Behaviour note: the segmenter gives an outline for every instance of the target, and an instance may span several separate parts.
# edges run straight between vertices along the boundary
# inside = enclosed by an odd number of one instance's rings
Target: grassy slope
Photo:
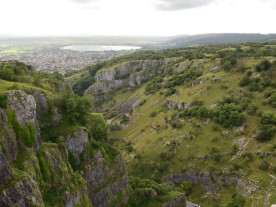
[[[127,92],[118,92],[112,101],[106,103],[107,108],[114,106],[114,99],[118,104],[123,100],[127,100],[139,94],[143,94],[142,99],[148,100],[145,104],[133,112],[131,122],[123,130],[111,134],[112,138],[120,138],[116,142],[117,147],[122,150],[128,161],[128,166],[130,173],[134,173],[133,164],[137,161],[130,156],[139,154],[143,163],[162,163],[160,156],[161,152],[165,152],[172,148],[177,151],[175,156],[165,164],[169,166],[161,175],[166,175],[186,169],[194,169],[203,172],[207,172],[211,169],[217,171],[228,171],[233,167],[233,163],[239,163],[243,168],[238,173],[245,173],[244,180],[254,179],[261,188],[261,191],[255,194],[253,198],[247,198],[247,206],[259,206],[264,200],[268,193],[271,193],[270,199],[275,201],[275,195],[274,190],[271,185],[273,172],[271,171],[265,172],[258,169],[259,164],[264,159],[275,165],[275,157],[262,157],[254,154],[254,161],[248,164],[238,155],[233,161],[229,161],[234,155],[223,155],[220,163],[213,159],[205,161],[195,158],[198,156],[210,155],[213,147],[217,147],[222,152],[231,152],[233,144],[243,136],[248,143],[245,152],[252,152],[256,150],[269,152],[273,152],[272,146],[275,142],[275,138],[264,144],[258,142],[253,138],[260,123],[260,118],[255,115],[251,115],[245,114],[246,118],[245,129],[241,132],[236,132],[218,126],[219,130],[213,131],[214,122],[205,120],[199,120],[195,118],[186,118],[180,119],[183,124],[182,129],[174,129],[169,124],[165,124],[164,117],[170,118],[175,111],[169,111],[161,104],[155,104],[159,102],[163,103],[167,99],[183,102],[191,102],[195,99],[203,100],[206,106],[210,106],[222,100],[223,96],[245,92],[248,89],[239,87],[238,83],[244,75],[233,70],[227,73],[221,70],[212,72],[206,69],[212,64],[206,62],[203,77],[209,77],[209,80],[194,87],[190,87],[180,86],[176,87],[178,94],[166,98],[158,93],[151,95],[144,95],[145,84],[139,89]],[[268,111],[275,112],[275,108],[263,103],[264,101],[264,93],[267,89],[262,92],[253,92],[254,95],[253,102],[257,104],[260,111]],[[262,60],[247,58],[239,61],[239,64],[243,64],[250,68],[248,69],[254,72],[254,66]],[[226,204],[231,197],[231,189],[230,187],[222,192],[219,197]],[[190,198],[192,201],[204,204],[208,204],[208,199],[203,199],[202,196],[196,196],[192,194]],[[133,152],[127,153],[127,142],[122,141],[125,138],[131,142],[134,148]],[[149,117],[149,114],[154,111],[158,112],[156,117]],[[165,143],[169,141],[170,143],[177,142],[176,146],[171,145],[166,147]],[[190,135],[195,135],[194,139],[190,139]],[[213,79],[221,79],[215,83]],[[222,134],[228,131],[227,136]],[[145,172],[145,177],[150,175]]]

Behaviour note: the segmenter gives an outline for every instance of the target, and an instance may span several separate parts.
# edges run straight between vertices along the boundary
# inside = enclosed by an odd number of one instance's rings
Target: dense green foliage
[[[104,119],[103,119],[102,115],[98,114],[91,114],[90,122],[91,121],[90,131],[89,133],[91,137],[92,138],[98,141],[102,141],[103,142],[107,140],[108,134],[108,128],[106,124]]]
[[[91,104],[88,100],[72,93],[69,91],[67,91],[55,97],[54,103],[60,110],[65,117],[72,123],[79,123],[80,125],[84,125],[88,122],[89,118],[88,109],[90,108]]]
[[[259,132],[257,136],[257,140],[260,141],[267,141],[272,139],[273,135],[274,135],[276,130],[275,127],[267,125],[263,125],[259,127]]]
[[[75,169],[77,166],[77,159],[74,155],[69,149],[68,151],[68,160],[73,169]]]
[[[232,196],[232,200],[228,205],[227,203],[227,207],[244,207],[246,202],[245,201],[244,197],[241,195],[237,193],[234,193]]]
[[[17,139],[21,139],[24,144],[29,147],[33,147],[34,142],[35,144],[36,136],[35,127],[30,123],[25,123],[25,127],[22,127],[18,121],[17,122],[16,114],[14,111],[10,110],[8,110],[8,120],[14,131]]]
[[[44,157],[45,156],[42,151],[39,151],[37,154],[38,159],[39,163],[40,171],[42,175],[44,181],[47,181],[49,178],[50,177],[49,170],[48,166]]]
[[[7,108],[7,103],[8,105],[7,100],[7,95],[5,94],[1,95],[3,94],[0,94],[0,107],[5,108]]]

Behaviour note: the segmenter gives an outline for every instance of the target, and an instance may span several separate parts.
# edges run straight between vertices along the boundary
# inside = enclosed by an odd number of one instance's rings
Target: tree
[[[275,128],[271,126],[267,125],[263,125],[259,128],[259,132],[256,138],[257,140],[262,142],[271,140],[275,132]]]
[[[183,181],[180,186],[180,189],[185,192],[186,195],[189,195],[191,193],[192,189],[192,184],[191,183],[187,181]]]
[[[226,61],[223,65],[224,66],[222,66],[225,71],[227,72],[231,70],[232,66],[231,62],[230,61]]]
[[[266,60],[264,60],[256,66],[256,71],[259,72],[263,71],[263,70],[267,71],[265,70],[269,70],[272,64],[269,62],[271,61],[269,61],[265,59]]]

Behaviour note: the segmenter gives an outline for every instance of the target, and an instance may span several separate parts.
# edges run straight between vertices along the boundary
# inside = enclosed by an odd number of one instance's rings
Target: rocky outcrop
[[[107,207],[112,205],[110,203],[113,197],[115,206],[127,200],[128,196],[129,189],[128,184],[128,177],[125,171],[125,167],[119,154],[117,156],[113,165],[109,165],[99,150],[95,155],[93,161],[94,165],[86,165],[84,170],[80,172],[82,176],[83,176],[87,183],[88,193],[89,197],[91,200],[94,207]]]
[[[192,60],[190,61],[188,60],[184,62],[174,65],[173,68],[174,71],[179,73],[183,71],[192,67],[196,67],[196,68],[201,66],[208,61],[204,60],[205,59],[199,59],[197,60]]]
[[[158,73],[157,69],[168,62],[164,61],[159,61],[147,60],[145,61],[137,61],[127,62],[111,68],[105,69],[98,71],[95,77],[96,83],[88,88],[85,92],[85,94],[93,94],[106,93],[127,86],[131,87],[138,86],[143,82],[151,79],[157,75]]]
[[[189,103],[181,102],[183,103],[171,100],[167,100],[165,103],[165,105],[168,109],[172,110],[181,109],[186,109],[191,107],[191,104]]]
[[[98,71],[95,77],[97,83],[98,82],[107,81],[111,81],[117,79],[123,79],[122,77],[129,75],[131,72],[136,71],[141,71],[155,68],[160,66],[163,64],[165,64],[165,61],[160,61],[147,60],[143,61],[137,61],[127,62],[114,67],[110,69],[106,69]]]
[[[37,107],[36,106],[36,102],[33,96],[25,94],[21,91],[10,91],[8,94],[8,108],[16,112],[16,118],[20,125],[24,127],[26,123],[31,124],[35,127],[35,135],[36,139],[33,148],[35,150],[39,149],[42,143],[40,135],[40,130],[37,119],[36,114]]]
[[[162,207],[186,207],[186,199],[184,194],[183,194],[179,196],[174,198],[174,199],[171,200],[162,204]]]
[[[127,200],[130,189],[128,185],[128,177],[126,173],[124,164],[119,154],[112,160],[105,158],[99,149],[92,158],[91,152],[87,153],[88,135],[86,128],[79,128],[71,135],[64,138],[60,137],[57,144],[51,143],[46,143],[42,144],[40,138],[40,132],[37,119],[44,121],[44,114],[48,107],[48,98],[39,92],[33,92],[33,95],[27,95],[20,91],[11,91],[8,95],[8,109],[0,108],[0,206],[51,206],[55,205],[68,207],[79,206],[92,206],[107,207],[111,205],[110,202],[114,202],[115,205],[119,205]],[[36,140],[36,144],[31,148],[25,146],[20,138],[15,136],[14,127],[10,122],[11,114],[17,121],[23,128],[31,124],[35,126]],[[77,165],[83,167],[74,171],[69,162],[68,149],[77,159]],[[11,166],[11,162],[16,163]],[[80,156],[83,152],[84,156]]]
[[[8,162],[3,152],[2,153],[2,149],[0,146],[0,179],[1,177],[0,182],[0,187],[8,183],[10,180],[12,176],[12,173],[10,168],[8,164]]]
[[[66,141],[66,145],[68,149],[72,152],[77,159],[77,164],[80,164],[80,154],[85,151],[86,144],[88,141],[88,133],[83,129],[80,130],[75,132],[74,133],[74,134],[68,137]]]
[[[31,206],[45,206],[44,202],[43,201],[41,193],[39,189],[38,183],[33,180],[29,178],[24,178],[20,180],[19,180],[16,184],[3,190],[3,191],[0,195],[0,206],[7,206],[5,207],[14,206],[26,207]]]
[[[3,149],[2,150],[8,162],[10,163],[16,159],[17,153],[17,146],[15,134],[12,128],[11,129],[8,123],[7,111],[5,109],[1,109],[0,107],[0,141]]]
[[[190,170],[189,170],[184,173],[175,173],[175,174],[164,177],[163,182],[163,183],[172,185],[181,183],[184,181],[189,181],[190,183],[202,185],[200,186],[207,191],[215,192],[216,194],[220,190],[226,185],[236,184],[238,180],[236,175],[232,175],[228,174],[224,175],[218,172],[206,173],[200,173]]]
[[[41,122],[47,124],[47,122],[52,121],[56,125],[61,121],[62,117],[62,115],[58,113],[58,111],[56,107],[51,104],[51,102],[50,97],[43,93],[38,91],[33,91],[32,94],[36,102],[37,107],[36,108],[37,119]]]

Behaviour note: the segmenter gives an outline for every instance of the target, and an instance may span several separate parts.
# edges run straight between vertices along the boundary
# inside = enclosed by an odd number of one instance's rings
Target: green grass
[[[262,158],[254,153],[255,150],[267,152],[271,151],[275,138],[265,143],[260,143],[254,138],[260,122],[260,118],[256,115],[249,115],[244,111],[244,115],[246,119],[243,132],[234,132],[233,130],[224,128],[218,125],[211,120],[199,119],[191,117],[178,119],[183,126],[179,129],[174,129],[169,123],[165,124],[165,118],[171,118],[173,114],[178,112],[174,110],[170,111],[163,104],[167,99],[180,102],[190,103],[194,100],[202,100],[205,106],[209,108],[220,101],[226,96],[244,94],[248,92],[247,87],[240,87],[239,83],[245,73],[236,72],[238,66],[236,66],[229,72],[225,72],[221,70],[213,71],[207,69],[218,62],[213,63],[207,62],[203,64],[203,75],[198,79],[208,78],[208,80],[193,87],[185,84],[175,87],[178,94],[166,97],[159,92],[166,92],[166,89],[162,89],[154,94],[148,95],[144,94],[146,83],[139,88],[129,91],[117,90],[111,100],[103,103],[104,108],[109,110],[107,117],[115,111],[118,106],[123,104],[128,100],[142,94],[141,100],[147,100],[143,105],[136,108],[131,114],[131,121],[120,131],[112,132],[110,136],[115,140],[114,144],[122,151],[123,155],[127,160],[127,167],[130,175],[134,174],[143,177],[154,178],[178,172],[184,169],[190,169],[202,172],[208,172],[212,170],[224,172],[230,172],[233,168],[234,163],[240,164],[242,168],[236,172],[247,174],[242,179],[247,182],[251,179],[255,180],[261,188],[273,191],[269,183],[273,181],[269,174],[274,174],[270,169],[267,173],[258,169],[263,158],[273,165],[276,163],[275,156]],[[272,112],[276,110],[270,105],[264,103],[264,94],[269,88],[262,91],[254,92],[250,92],[253,96],[251,102],[258,106],[258,111],[265,112]],[[254,160],[252,162],[248,162],[239,154],[235,157],[231,154],[233,145],[239,141],[244,136],[244,152],[253,152]],[[190,199],[207,206],[211,206],[216,203],[215,195],[208,200],[203,198],[206,193],[196,188],[195,192],[200,194],[195,194]],[[245,58],[238,61],[238,65],[242,64],[246,66],[248,71],[254,72],[255,65],[262,61],[261,59]],[[205,161],[196,157],[211,155],[214,147],[218,148],[220,153],[229,153],[221,156],[221,160],[217,161],[213,158]],[[230,189],[229,193],[216,195],[225,203],[230,202],[232,194]],[[163,161],[161,157],[161,153],[169,153],[176,152],[168,161]],[[261,202],[256,202],[249,198],[246,198],[247,202],[246,206],[256,206]],[[165,163],[166,167],[163,172],[158,172],[158,168],[161,163]],[[113,118],[113,123],[119,122],[123,116],[117,115]],[[255,196],[263,197],[266,195],[257,192]],[[156,117],[148,117],[153,112],[157,112]],[[129,142],[134,150],[128,151]],[[144,170],[140,171],[137,168],[144,166]],[[218,130],[214,130],[213,126],[218,126]],[[171,142],[170,146],[166,146],[166,142]],[[133,158],[136,154],[140,158]],[[125,138],[127,142],[123,141]]]

